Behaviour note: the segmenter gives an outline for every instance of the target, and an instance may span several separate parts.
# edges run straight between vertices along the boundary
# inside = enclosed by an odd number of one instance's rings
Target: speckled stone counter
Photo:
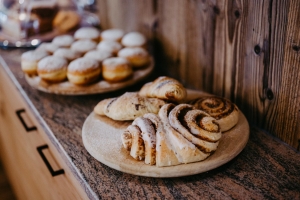
[[[38,91],[32,88],[28,85],[20,68],[20,55],[25,50],[0,50],[1,56],[7,65],[7,69],[16,81],[16,85],[20,84],[20,91],[35,111],[38,117],[41,117],[40,121],[48,132],[52,132],[55,136],[52,141],[57,142],[61,145],[56,145],[60,152],[68,163],[75,176],[85,190],[90,199],[126,199],[130,198],[135,199],[300,199],[300,153],[291,148],[269,134],[255,127],[251,127],[250,138],[248,144],[238,156],[226,164],[218,168],[208,172],[191,176],[176,178],[170,178],[166,179],[141,177],[123,173],[112,169],[100,163],[91,156],[84,148],[81,137],[81,132],[82,126],[86,118],[92,111],[94,106],[102,99],[120,95],[127,91],[134,91],[139,89],[143,83],[152,79],[156,75],[151,75],[148,79],[134,86],[115,92],[104,94],[81,96],[66,96],[50,94]],[[48,137],[53,137],[51,133]]]

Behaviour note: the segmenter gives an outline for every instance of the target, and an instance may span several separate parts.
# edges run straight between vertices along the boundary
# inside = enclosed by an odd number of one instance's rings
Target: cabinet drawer
[[[18,199],[86,199],[86,195],[68,167],[61,157],[48,137],[19,93],[17,89],[3,71],[0,65],[0,93],[1,97],[0,130],[0,148],[1,158],[6,172],[15,193]]]

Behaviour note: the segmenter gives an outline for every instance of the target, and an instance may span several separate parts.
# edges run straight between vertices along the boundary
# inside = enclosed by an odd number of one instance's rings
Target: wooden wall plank
[[[127,32],[132,31],[139,31],[146,35],[149,39],[153,37],[152,32],[153,34],[152,28],[155,21],[155,6],[152,1],[126,0],[102,0],[97,2],[97,6],[101,23],[101,27],[104,29],[113,28],[120,28]]]
[[[279,56],[284,60],[280,63],[274,63],[272,70],[273,75],[274,74],[280,73],[280,75],[272,77],[271,83],[277,86],[275,97],[277,97],[275,106],[273,108],[277,111],[271,119],[269,112],[267,114],[268,119],[265,128],[277,134],[275,135],[280,138],[292,146],[297,147],[300,136],[299,128],[300,120],[300,25],[300,2],[296,0],[291,0],[289,4],[289,9],[287,13],[288,18],[285,22],[287,25],[287,29],[286,34],[278,34],[277,37],[284,37],[284,43],[279,42],[274,48],[283,50]],[[277,12],[281,11],[279,7]],[[278,32],[275,29],[274,32]]]
[[[247,117],[250,123],[268,131],[294,147],[297,147],[300,136],[300,82],[300,34],[300,26],[299,1],[295,0],[220,0],[180,0],[176,1],[168,0],[161,1],[155,0],[98,0],[98,5],[101,24],[104,29],[116,27],[129,31],[137,30],[143,32],[153,43],[156,66],[161,74],[168,75],[178,79],[187,87],[201,90],[225,97],[235,102]]]

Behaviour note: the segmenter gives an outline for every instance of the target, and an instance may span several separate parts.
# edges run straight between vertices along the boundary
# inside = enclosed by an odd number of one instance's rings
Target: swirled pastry
[[[170,141],[167,138],[167,136],[161,120],[158,115],[152,113],[148,113],[143,116],[143,117],[148,119],[151,121],[155,128],[156,132],[156,166],[160,167],[167,166],[177,165],[180,164],[180,163],[171,147]]]
[[[210,154],[202,151],[198,149],[196,145],[195,145],[184,137],[184,136],[172,127],[169,120],[169,115],[171,111],[174,107],[176,105],[170,104],[166,104],[160,109],[159,113],[159,117],[161,118],[167,137],[167,138],[171,145],[172,150],[174,151],[176,155],[179,162],[182,163],[188,163],[201,161],[207,158]]]
[[[143,97],[139,96],[137,92],[127,92],[125,93],[119,97],[115,98],[111,98],[110,100],[105,100],[101,101],[95,106],[94,111],[96,114],[103,115],[103,114],[110,118],[114,120],[120,121],[133,120],[147,113],[158,113],[159,109],[165,104],[165,101],[155,98],[151,98]]]
[[[183,163],[188,163],[201,161],[207,158],[211,154],[202,151],[195,145],[189,141],[180,133],[170,126],[168,115],[175,105],[171,104],[165,104],[160,110],[158,115],[151,113],[144,114],[143,116],[136,118],[130,126],[122,133],[121,137],[123,145],[130,153],[133,158],[137,160],[144,160],[145,164],[155,165],[159,167],[177,165]]]
[[[197,146],[201,150],[208,153],[212,152],[216,150],[219,143],[219,139],[221,138],[221,134],[219,126],[215,121],[216,120],[205,113],[203,111],[199,116],[195,117],[193,109],[193,106],[186,104],[179,104],[170,111],[169,117],[169,121],[171,126],[180,133],[188,140]]]
[[[164,76],[162,76],[151,82],[147,83],[140,89],[139,93],[141,96],[150,97],[155,97],[161,99],[177,102],[179,102],[185,99],[187,95],[186,89],[183,86],[180,82],[172,78]]]
[[[217,122],[220,126],[222,132],[226,131],[232,128],[238,123],[239,115],[239,110],[237,106],[227,99],[219,97],[211,96],[209,97],[204,97],[196,99],[189,103],[191,104],[196,108],[204,111],[216,119]]]
[[[127,127],[127,128],[123,133],[121,138],[124,148],[126,148],[129,152],[130,150],[130,154],[134,159],[139,160],[144,160],[145,156],[145,152],[144,141],[143,141],[141,129],[136,125],[131,125]]]
[[[132,125],[135,125],[139,127],[141,131],[142,138],[144,142],[145,154],[145,162],[146,164],[155,165],[156,163],[156,131],[150,120],[146,118],[142,117],[138,117],[133,121]]]

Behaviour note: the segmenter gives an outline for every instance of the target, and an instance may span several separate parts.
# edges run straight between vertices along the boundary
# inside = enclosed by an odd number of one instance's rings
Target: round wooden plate
[[[143,68],[134,70],[133,76],[129,79],[121,82],[115,83],[110,83],[102,79],[95,83],[89,85],[85,85],[81,86],[73,84],[68,81],[57,83],[49,83],[43,80],[38,76],[31,76],[25,75],[27,83],[34,88],[44,92],[65,95],[82,95],[93,94],[104,93],[118,90],[132,85],[145,78],[153,71],[154,67],[154,62],[151,58],[151,63],[147,66]]]
[[[249,125],[244,115],[240,111],[240,117],[237,125],[232,129],[226,132],[224,132],[219,144],[218,149],[210,156],[206,160],[199,162],[167,167],[159,167],[147,165],[142,161],[136,161],[130,156],[128,151],[123,148],[121,140],[121,134],[132,122],[120,122],[112,120],[104,116],[100,116],[92,112],[87,118],[83,124],[82,133],[83,144],[88,152],[96,159],[102,163],[114,169],[130,174],[149,177],[177,177],[197,174],[211,170],[220,166],[230,161],[240,153],[246,145],[249,138]]]

